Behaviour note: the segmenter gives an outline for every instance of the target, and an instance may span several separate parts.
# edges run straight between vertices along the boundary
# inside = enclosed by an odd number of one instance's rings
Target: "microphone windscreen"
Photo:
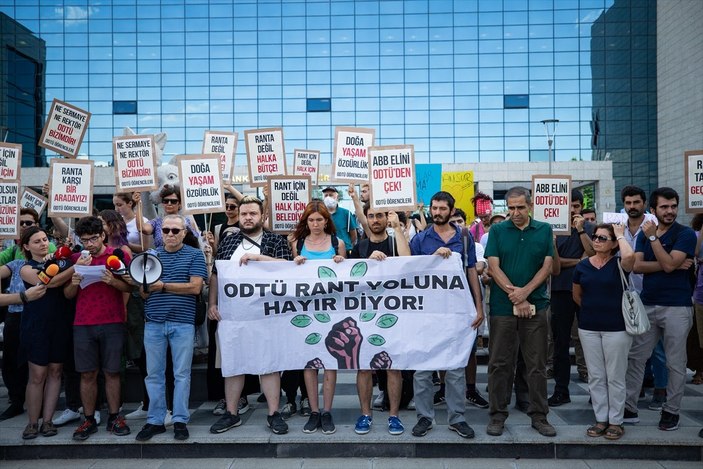
[[[57,274],[59,273],[59,266],[56,264],[49,264],[51,265],[47,266],[45,271],[48,276],[53,277]]]
[[[109,268],[115,270],[119,270],[121,267],[122,263],[118,257],[114,255],[110,255],[112,256],[109,256],[106,263]]]

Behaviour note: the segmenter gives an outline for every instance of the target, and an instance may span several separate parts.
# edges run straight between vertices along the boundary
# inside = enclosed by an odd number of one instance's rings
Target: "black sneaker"
[[[186,423],[180,422],[174,422],[173,426],[174,428],[174,439],[181,441],[187,440],[189,437],[189,432]]]
[[[11,404],[7,409],[0,414],[0,422],[14,417],[23,413],[24,411],[23,406],[19,405]]]
[[[441,405],[446,403],[446,400],[445,395],[443,391],[436,391],[434,395],[433,402],[435,406]]]
[[[323,434],[331,434],[335,433],[336,429],[330,412],[323,412],[321,415],[321,424],[320,424]]]
[[[216,434],[225,432],[232,428],[239,426],[242,422],[239,415],[234,415],[227,411],[210,427],[210,432]]]
[[[284,420],[279,412],[274,412],[274,414],[270,416],[267,416],[267,424],[268,426],[274,434],[286,434],[288,431],[288,426]]]
[[[86,419],[73,433],[73,439],[79,441],[84,441],[88,439],[90,435],[98,431],[98,426],[95,420],[90,420]]]
[[[321,417],[319,412],[311,412],[308,421],[304,426],[303,431],[305,433],[315,433],[321,425]]]
[[[136,437],[136,441],[147,441],[151,439],[154,435],[163,433],[167,430],[164,425],[157,425],[146,423],[138,433]]]
[[[129,427],[126,423],[125,419],[122,415],[118,415],[115,419],[108,419],[108,422],[106,428],[107,431],[115,435],[120,436],[130,435],[131,431]]]
[[[297,413],[297,407],[295,402],[291,403],[286,403],[283,407],[281,411],[281,415],[284,420],[288,420],[289,418]]]
[[[418,437],[422,437],[429,433],[427,432],[433,428],[433,424],[432,420],[426,417],[421,417],[416,425],[412,428],[412,435]]]
[[[240,415],[245,413],[249,411],[250,409],[247,397],[244,396],[239,399],[238,404],[238,410],[237,414]],[[223,415],[225,414],[220,414]]]
[[[669,412],[662,410],[660,420],[658,426],[659,429],[665,431],[671,431],[679,429],[679,415],[673,414]]]
[[[469,439],[474,438],[475,434],[474,430],[464,421],[449,425],[449,429],[456,432],[460,436],[464,438]]]
[[[561,393],[555,392],[552,396],[548,398],[548,405],[551,407],[556,407],[571,402],[569,395]]]
[[[466,398],[467,402],[476,407],[484,409],[489,407],[489,404],[476,389],[472,391],[466,391]]]
[[[627,409],[624,409],[623,423],[634,424],[639,423],[640,420],[637,412],[632,412]]]

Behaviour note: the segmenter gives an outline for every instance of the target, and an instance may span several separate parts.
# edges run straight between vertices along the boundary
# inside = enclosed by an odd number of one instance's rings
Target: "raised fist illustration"
[[[309,362],[305,365],[305,369],[324,369],[324,365],[321,359],[319,358],[314,358],[313,360],[307,361]]]
[[[350,317],[348,317],[343,320],[333,325],[325,340],[325,344],[330,354],[337,359],[338,365],[338,369],[358,369],[360,348],[363,338],[355,320]]]
[[[392,362],[391,358],[385,350],[374,355],[370,362],[370,370],[386,370],[391,369]]]

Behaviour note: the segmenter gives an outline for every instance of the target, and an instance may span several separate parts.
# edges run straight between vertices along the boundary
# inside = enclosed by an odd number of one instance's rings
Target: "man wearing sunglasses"
[[[188,408],[195,327],[196,295],[199,295],[207,278],[207,270],[203,252],[195,246],[184,244],[187,231],[186,219],[181,215],[171,214],[164,217],[161,226],[163,245],[155,250],[163,268],[161,278],[149,286],[145,306],[144,344],[147,360],[147,375],[145,382],[150,401],[146,423],[136,437],[136,441],[147,441],[155,435],[167,431],[164,424],[167,412],[165,378],[168,346],[170,346],[173,365],[174,381],[173,412],[174,438],[181,441],[190,438],[187,426],[190,416]]]
[[[119,277],[114,275],[108,270],[103,270],[101,281],[81,286],[83,276],[74,272],[71,282],[64,287],[64,293],[67,299],[77,298],[73,332],[75,370],[81,374],[80,394],[84,412],[85,420],[74,432],[73,440],[84,441],[99,430],[95,415],[95,405],[98,391],[97,378],[100,369],[104,373],[109,415],[106,430],[120,437],[131,433],[123,417],[119,414],[121,385],[120,381],[121,359],[125,341],[126,331],[125,327],[126,313],[122,292],[131,292],[131,287]],[[83,217],[76,223],[75,232],[84,248],[83,254],[75,253],[72,260],[76,266],[105,266],[108,258],[116,250],[105,244],[106,237],[102,222],[98,217]],[[129,264],[129,255],[124,254],[124,263]]]

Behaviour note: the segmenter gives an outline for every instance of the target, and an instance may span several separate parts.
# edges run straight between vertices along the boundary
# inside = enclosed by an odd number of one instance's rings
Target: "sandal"
[[[624,427],[621,425],[610,425],[607,429],[604,436],[606,439],[613,440],[618,440],[623,436],[624,432]]]
[[[587,435],[591,437],[599,437],[605,434],[608,427],[608,422],[598,422],[587,429]]]

